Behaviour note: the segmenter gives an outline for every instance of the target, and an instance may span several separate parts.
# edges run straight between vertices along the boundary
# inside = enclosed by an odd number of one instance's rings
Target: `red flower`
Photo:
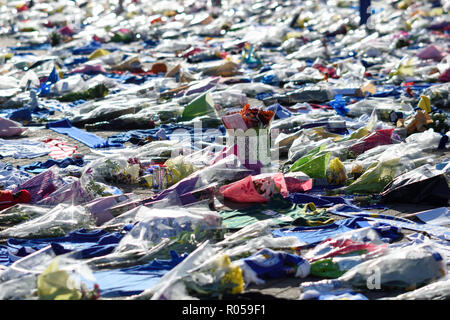
[[[272,111],[266,111],[256,108],[250,108],[250,104],[246,104],[241,110],[240,112],[241,116],[246,124],[248,128],[253,128],[264,127],[268,125],[274,114],[274,112]]]

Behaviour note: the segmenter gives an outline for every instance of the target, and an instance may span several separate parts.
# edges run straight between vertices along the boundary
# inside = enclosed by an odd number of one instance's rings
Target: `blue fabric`
[[[278,81],[279,82],[276,76],[274,75],[267,75],[262,78],[261,82],[270,85],[278,85]]]
[[[281,278],[291,273],[292,269],[306,262],[305,259],[298,255],[291,254],[283,252],[279,252],[268,249],[263,249],[255,254],[242,260],[261,278]],[[262,259],[257,256],[262,255],[268,258],[266,259]]]
[[[42,82],[38,91],[39,96],[48,96],[50,95],[51,85],[55,83],[60,80],[58,73],[55,67],[54,67],[48,77],[44,82]]]
[[[445,148],[445,147],[449,140],[449,137],[446,135],[444,134],[443,133],[439,143],[438,148],[440,150],[446,149]]]
[[[342,95],[339,94],[335,96],[335,99],[330,101],[329,104],[339,115],[344,116],[349,112],[348,108],[346,108],[346,101],[344,100]]]
[[[170,139],[172,133],[178,129],[183,129],[189,131],[192,137],[194,133],[194,128],[188,126],[182,125],[162,124],[162,125],[156,128],[152,129],[136,130],[132,130],[114,135],[108,137],[108,141],[113,144],[124,143],[129,141],[133,138],[138,139],[142,139],[150,137],[154,140],[159,140],[157,133],[162,129],[169,139]],[[226,131],[222,125],[218,129],[225,135]],[[211,128],[202,128],[203,133]]]
[[[319,300],[369,300],[368,298],[360,293],[356,293],[350,290],[337,290],[327,293],[320,294],[320,296],[316,299]]]
[[[160,279],[164,275],[182,261],[188,255],[179,255],[172,251],[171,252],[171,260],[154,260],[148,264],[127,268],[101,271],[97,271],[93,273],[96,279],[95,283],[99,285],[101,297],[111,297],[128,296],[138,294],[154,286]],[[94,283],[87,281],[87,285]]]
[[[40,100],[39,103],[40,109],[44,109],[50,112],[50,111],[54,113],[56,111],[63,111],[65,105],[68,105],[65,103],[63,103],[56,100]]]
[[[263,93],[258,93],[255,97],[255,99],[257,99],[261,101],[265,99],[273,96],[273,94],[268,92],[261,92]]]
[[[49,115],[53,115],[54,113],[54,111],[38,107],[31,110],[31,112],[32,118],[45,119],[47,119]]]
[[[421,232],[425,232],[439,239],[450,240],[450,228],[445,227],[436,225],[424,224],[426,223],[421,224],[405,219],[399,217],[383,215],[379,214],[374,214],[360,210],[359,211],[353,207],[344,206],[344,207],[329,211],[334,214],[346,217],[356,217],[363,218],[376,223],[375,226],[389,226],[394,227],[399,229],[402,228],[415,231]],[[371,226],[375,225],[372,222]]]
[[[392,242],[398,240],[401,236],[401,230],[396,226],[392,226],[388,224],[384,223],[375,224],[371,223],[365,217],[349,215],[349,218],[343,220],[339,220],[331,224],[313,227],[301,227],[278,229],[273,230],[272,233],[274,237],[295,236],[307,246],[314,245],[334,236],[356,229],[361,228],[370,227],[376,231],[384,242]]]
[[[276,117],[280,119],[283,119],[288,118],[292,116],[292,114],[290,111],[283,107],[278,103],[276,103],[266,108],[269,110],[274,111]]]
[[[57,71],[55,67],[54,67],[51,72],[46,81],[47,82],[49,82],[53,84],[59,81],[60,79]]]
[[[100,42],[92,41],[92,42],[84,46],[73,49],[72,52],[75,55],[87,55],[93,53],[93,52],[101,47],[101,43]]]
[[[120,82],[124,83],[128,80],[134,76],[132,75],[131,75],[127,72],[126,72],[122,74],[108,73],[104,74],[105,77],[110,78],[116,80],[116,82]]]
[[[145,48],[149,48],[154,47],[160,43],[156,40],[152,39],[148,39],[144,41],[145,47]]]
[[[0,245],[0,265],[7,266],[11,264],[9,257],[8,246],[4,245]]]
[[[45,97],[49,95],[50,94],[51,84],[46,82],[42,82],[38,90],[38,94],[39,96],[43,96]]]
[[[69,233],[65,237],[34,239],[21,239],[11,238],[7,240],[7,246],[0,246],[0,264],[7,266],[23,257],[28,255],[51,244],[56,254],[61,254],[76,251],[80,259],[84,259],[106,255],[113,251],[124,235],[122,232],[107,233],[106,231],[100,230],[88,231],[84,229],[80,229]]]
[[[304,204],[312,202],[318,207],[329,207],[333,206],[337,204],[344,204],[351,205],[351,196],[348,200],[343,197],[333,196],[335,197],[329,196],[313,195],[302,193],[292,193],[288,196],[290,201],[296,204]]]
[[[31,111],[28,107],[24,107],[24,108],[17,109],[13,111],[12,111],[7,115],[7,119],[8,118],[15,121],[30,121],[32,120]]]
[[[47,50],[51,49],[51,45],[47,43],[43,43],[45,44],[39,44],[24,46],[12,47],[8,47],[10,50],[15,51],[35,50]]]
[[[160,126],[162,127],[152,129],[138,130],[133,130],[122,133],[116,134],[109,137],[108,136],[108,141],[111,143],[124,143],[129,141],[134,138],[134,139],[138,139],[140,140],[146,138],[150,138],[153,140],[160,140],[160,139],[157,135],[157,133],[161,130],[162,130],[167,134],[174,130],[169,130],[169,132],[167,132],[166,128],[163,128],[164,125]]]
[[[149,75],[145,76],[141,76],[133,75],[128,77],[127,77],[124,82],[124,83],[128,84],[129,83],[138,84],[142,84],[146,82],[150,76]],[[157,75],[150,75],[153,77],[157,77]]]
[[[15,57],[28,56],[36,56],[36,54],[31,52],[15,52],[14,55]]]
[[[67,119],[63,119],[58,121],[52,122],[46,124],[46,128],[50,129],[58,133],[67,135],[74,139],[79,141],[92,148],[118,147],[122,147],[122,144],[118,143],[111,143],[104,139],[94,134],[77,128],[72,126],[71,122]]]
[[[17,166],[18,169],[37,174],[42,172],[55,165],[56,165],[61,168],[64,168],[70,165],[75,165],[80,167],[84,166],[84,162],[83,159],[79,159],[65,158],[66,159],[58,160],[50,159],[44,162],[38,161],[27,165],[21,166]]]
[[[445,159],[441,162],[437,164],[436,165],[436,169],[438,170],[442,170],[449,164],[450,160],[450,158],[447,158]]]
[[[264,65],[266,66],[262,66],[262,69],[261,67],[258,73],[263,73],[268,71],[271,70],[271,66],[269,65]]]
[[[371,1],[369,0],[359,0],[359,4],[360,20],[360,25],[365,25],[367,22],[370,16],[370,12],[369,12]]]
[[[333,236],[356,229],[361,226],[357,223],[366,220],[363,218],[350,218],[348,219],[340,220],[330,224],[322,226],[306,227],[285,228],[272,230],[273,237],[294,236],[307,245],[312,245],[316,244]]]

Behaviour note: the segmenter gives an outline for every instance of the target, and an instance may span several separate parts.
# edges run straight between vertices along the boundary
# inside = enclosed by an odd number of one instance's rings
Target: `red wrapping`
[[[255,187],[255,183],[254,182],[258,183],[260,181],[265,180],[259,175],[257,176],[248,176],[245,178],[236,182],[223,186],[219,188],[219,193],[223,195],[227,199],[231,200],[235,202],[244,203],[264,203],[269,201],[271,197],[267,197],[259,193]],[[271,179],[275,184],[277,188],[283,196],[283,197],[287,197],[289,194],[284,177],[282,173],[278,173],[271,176],[266,177],[265,179]]]
[[[363,153],[368,150],[381,145],[392,144],[392,139],[391,137],[393,133],[394,129],[385,129],[377,130],[374,132],[367,135],[361,139],[356,143],[348,149],[356,155],[356,156]]]
[[[309,179],[305,181],[300,180],[293,177],[284,177],[289,193],[304,192],[309,190],[312,189],[313,180]]]

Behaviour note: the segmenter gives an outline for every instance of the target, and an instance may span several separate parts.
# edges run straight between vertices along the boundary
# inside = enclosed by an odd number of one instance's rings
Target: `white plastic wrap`
[[[343,288],[376,288],[380,289],[393,288],[404,290],[422,286],[432,282],[446,275],[446,268],[441,256],[436,249],[429,245],[419,245],[393,250],[387,254],[361,263],[349,270],[343,275],[337,279],[303,283],[300,285],[301,293],[300,299],[310,299],[316,297],[320,294]]]
[[[50,211],[42,215],[4,230],[0,231],[0,238],[22,238],[45,237],[49,237],[62,236],[69,232],[79,228],[84,228],[95,227],[95,224],[90,213],[89,213],[81,206],[74,206],[66,204],[59,204]]]
[[[178,298],[192,299],[193,298],[184,293],[181,298],[177,293],[183,293],[184,286],[181,282],[178,286],[174,286],[182,277],[197,269],[207,261],[209,260],[217,254],[217,249],[211,246],[207,240],[206,242],[202,244],[186,258],[174,268],[163,276],[158,283],[154,285],[151,289],[146,290],[139,295],[129,298],[132,299],[147,299],[151,298],[155,300],[163,298],[167,299]]]
[[[450,299],[450,277],[447,276],[439,281],[435,282],[423,287],[410,292],[403,293],[393,298],[388,298],[385,300],[446,300]]]
[[[375,109],[379,117],[384,120],[389,120],[389,114],[391,111],[404,112],[407,116],[415,110],[409,105],[396,102],[391,98],[367,98],[346,106],[349,110],[348,115],[354,117],[358,117],[364,114],[371,114]]]
[[[442,137],[442,135],[436,132],[432,129],[431,128],[423,132],[418,133],[414,133],[409,136],[405,139],[406,143],[413,144],[422,149],[422,150],[432,148],[436,149]]]
[[[88,89],[86,83],[80,74],[77,74],[64,78],[60,80],[51,86],[51,92],[56,94],[59,95],[63,95],[72,92],[77,92],[84,91]]]
[[[308,260],[316,260],[320,259],[324,256],[333,254],[335,250],[334,245],[338,244],[338,243],[343,244],[349,241],[356,243],[370,243],[374,245],[381,245],[385,244],[381,239],[378,234],[374,229],[368,227],[354,230],[341,234],[326,240],[320,243],[302,256]],[[342,247],[338,247],[339,250]],[[333,245],[329,245],[332,243]]]
[[[183,231],[192,231],[197,228],[216,228],[220,226],[220,220],[218,214],[212,211],[206,214],[200,213],[194,213],[184,209],[176,208],[157,209],[153,208],[139,207],[134,220],[139,222],[129,231],[119,243],[115,249],[116,252],[120,252],[138,249],[143,250],[147,250],[156,244],[164,238],[174,237]]]
[[[289,249],[299,247],[304,245],[298,238],[294,236],[290,236],[275,238],[273,236],[266,235],[247,240],[245,244],[238,244],[237,246],[230,248],[224,250],[223,253],[230,257],[230,259],[237,258],[244,254],[251,254],[255,253],[260,250],[266,248],[275,250],[282,249]]]

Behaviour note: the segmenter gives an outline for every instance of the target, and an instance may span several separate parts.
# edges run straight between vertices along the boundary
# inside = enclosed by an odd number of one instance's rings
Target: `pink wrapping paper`
[[[368,150],[381,145],[392,144],[392,139],[391,137],[394,131],[393,127],[392,129],[381,129],[371,133],[362,138],[355,144],[349,147],[349,150],[353,152],[356,156],[357,155],[361,154]]]
[[[15,121],[0,117],[0,137],[9,137],[19,135],[23,133],[23,132],[27,130],[27,128],[23,127],[20,123],[16,122]]]
[[[431,45],[426,48],[420,51],[417,55],[420,59],[426,60],[427,59],[431,59],[436,61],[440,61],[445,57],[446,53],[441,51],[441,50],[434,45]]]
[[[235,202],[246,203],[264,203],[269,201],[271,199],[265,197],[258,192],[255,187],[253,182],[260,179],[256,176],[248,176],[243,179],[228,185],[223,186],[219,188],[219,193],[223,195],[227,199],[231,200]],[[283,197],[287,197],[289,193],[284,177],[282,173],[278,173],[270,177],[275,183],[275,184],[280,191],[280,193]]]

